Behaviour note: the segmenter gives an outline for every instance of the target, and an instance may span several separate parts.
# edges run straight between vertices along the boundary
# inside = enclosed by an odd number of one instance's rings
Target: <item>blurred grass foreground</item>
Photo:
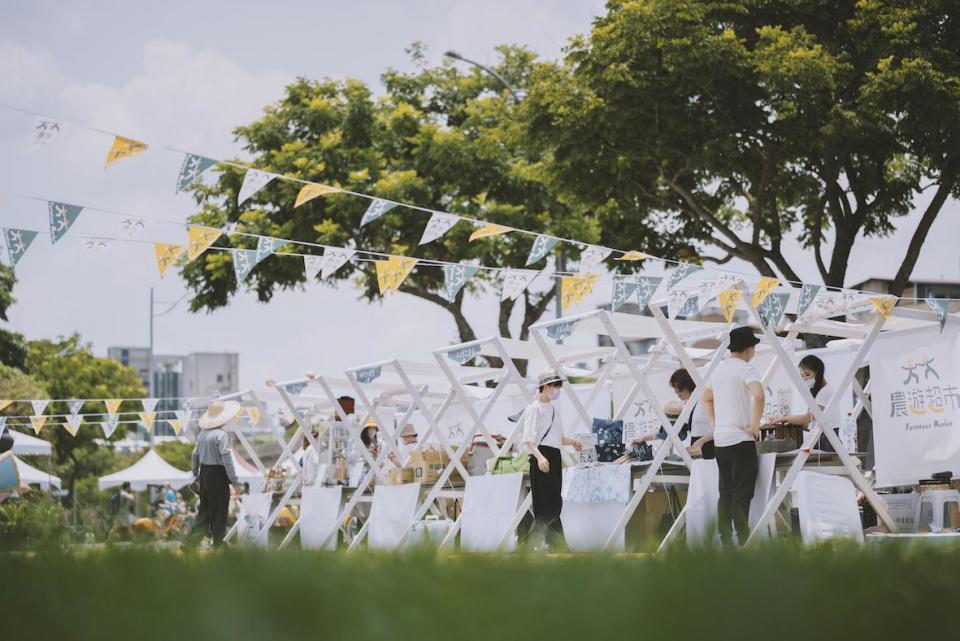
[[[611,638],[688,639],[956,639],[958,624],[951,616],[960,596],[960,548],[908,547],[891,544],[860,547],[762,547],[741,552],[679,551],[660,556],[578,555],[574,556],[338,555],[298,552],[227,551],[196,556],[144,549],[111,549],[89,552],[0,555],[0,595],[2,639],[102,639],[172,640],[183,638],[246,640],[319,639],[594,639]]]

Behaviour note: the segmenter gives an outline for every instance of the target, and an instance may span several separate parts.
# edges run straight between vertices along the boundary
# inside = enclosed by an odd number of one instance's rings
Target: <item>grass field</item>
[[[176,554],[133,549],[59,555],[9,555],[0,557],[0,602],[2,639],[106,639],[169,640],[182,638],[246,640],[325,639],[569,639],[626,638],[663,639],[955,639],[960,632],[954,609],[960,601],[960,549],[869,546],[806,550],[790,547],[764,548],[743,553],[683,552],[661,557],[617,556],[510,556],[357,555],[227,551],[189,558]]]

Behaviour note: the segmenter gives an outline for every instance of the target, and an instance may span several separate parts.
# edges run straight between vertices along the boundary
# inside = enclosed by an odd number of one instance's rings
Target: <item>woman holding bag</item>
[[[530,464],[530,482],[534,517],[535,549],[542,541],[546,546],[559,543],[563,536],[560,515],[562,507],[561,487],[562,481],[561,447],[569,444],[579,451],[580,445],[576,440],[567,437],[558,410],[558,400],[564,379],[555,372],[544,372],[538,378],[538,396],[524,411],[520,419],[521,441],[529,454]]]

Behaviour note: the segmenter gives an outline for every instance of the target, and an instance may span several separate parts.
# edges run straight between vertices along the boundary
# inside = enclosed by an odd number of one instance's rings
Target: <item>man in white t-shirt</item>
[[[765,400],[760,374],[749,362],[754,356],[756,344],[760,342],[749,327],[739,327],[731,330],[729,344],[730,356],[718,366],[706,387],[702,398],[708,421],[713,427],[713,438],[719,475],[718,527],[723,545],[732,545],[732,530],[736,529],[738,544],[744,545],[750,533],[748,518],[758,472],[758,461],[756,447]]]

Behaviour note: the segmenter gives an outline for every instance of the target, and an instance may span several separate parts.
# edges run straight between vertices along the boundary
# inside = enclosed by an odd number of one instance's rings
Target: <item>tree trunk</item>
[[[955,182],[955,177],[951,173],[939,186],[933,199],[926,209],[912,236],[903,260],[893,280],[888,288],[889,293],[899,297],[906,288],[923,246],[930,229],[951,191]]]

